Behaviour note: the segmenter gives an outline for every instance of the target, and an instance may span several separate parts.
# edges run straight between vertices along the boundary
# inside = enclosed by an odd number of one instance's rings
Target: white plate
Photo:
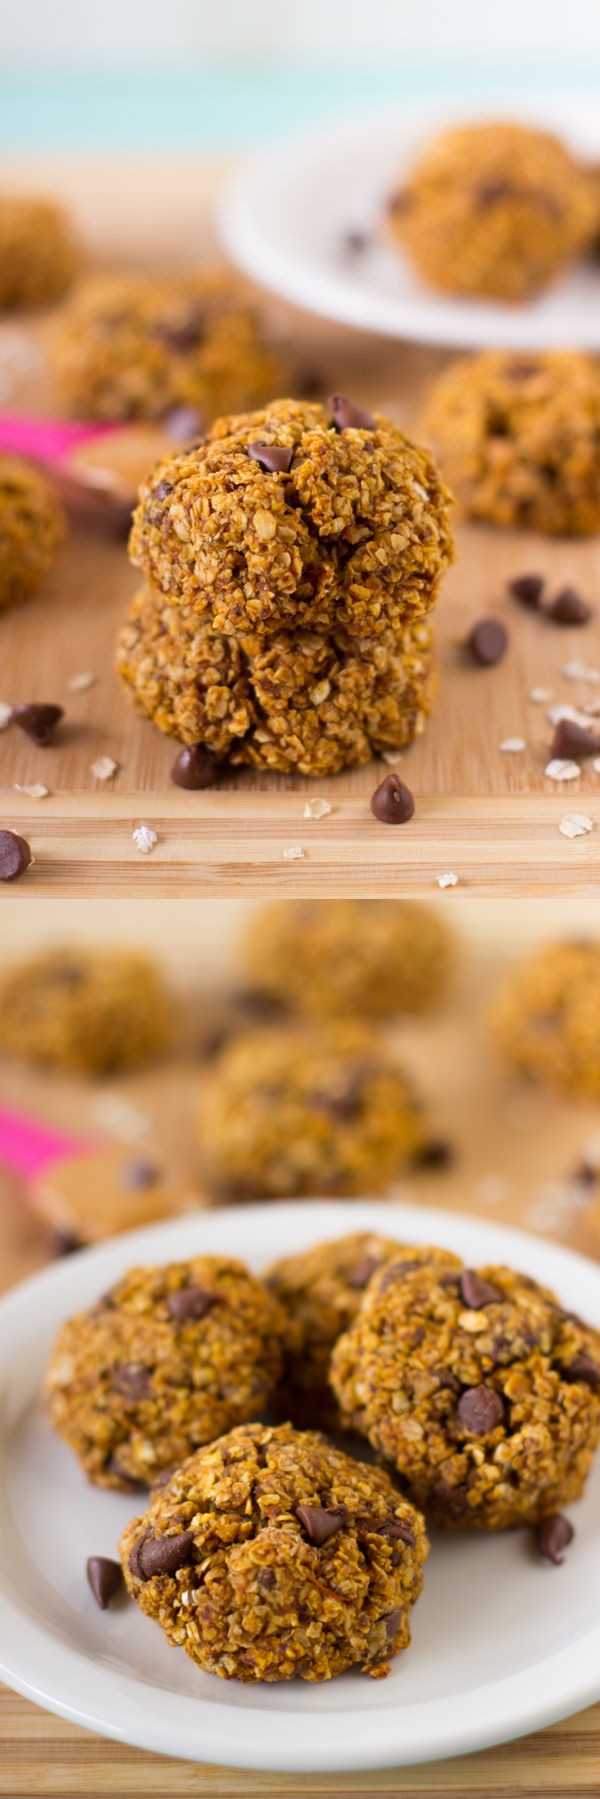
[[[552,1570],[534,1555],[527,1531],[494,1537],[436,1538],[414,1620],[413,1645],[382,1683],[349,1674],[319,1687],[303,1682],[249,1687],[201,1674],[182,1652],[168,1648],[157,1626],[127,1602],[101,1614],[87,1587],[84,1569],[88,1554],[114,1555],[118,1537],[136,1501],[88,1487],[68,1447],[52,1436],[38,1393],[52,1339],[63,1318],[90,1302],[135,1261],[169,1260],[201,1252],[235,1251],[258,1271],[272,1257],[357,1228],[381,1231],[407,1241],[440,1241],[472,1261],[506,1260],[556,1288],[567,1305],[600,1324],[600,1268],[552,1244],[479,1220],[403,1205],[321,1202],[222,1209],[129,1235],[68,1259],[27,1282],[0,1304],[0,1677],[37,1703],[94,1730],[149,1750],[199,1761],[265,1770],[335,1771],[412,1763],[481,1748],[564,1717],[600,1697],[600,1634],[597,1581],[600,1552],[600,1469],[574,1514],[577,1532],[564,1567]]]
[[[220,213],[221,234],[228,252],[252,278],[300,306],[337,321],[394,337],[464,348],[490,346],[529,349],[555,346],[600,349],[600,266],[577,266],[537,300],[521,306],[453,299],[424,286],[406,258],[381,240],[353,259],[343,249],[347,230],[375,231],[384,203],[430,138],[447,124],[485,116],[518,118],[556,130],[582,158],[600,159],[600,114],[596,96],[540,100],[540,96],[473,103],[473,99],[420,104],[400,100],[394,111],[380,110],[376,116],[354,116],[326,129],[267,146],[248,161],[224,193]]]

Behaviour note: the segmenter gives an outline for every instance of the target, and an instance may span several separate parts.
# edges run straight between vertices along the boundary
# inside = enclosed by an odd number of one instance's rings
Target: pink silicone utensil
[[[68,1156],[92,1151],[94,1145],[88,1140],[57,1132],[25,1115],[0,1107],[0,1162],[27,1182],[34,1180],[46,1173],[53,1163]]]
[[[127,524],[141,484],[152,467],[175,446],[166,428],[146,424],[104,424],[67,421],[0,411],[0,452],[28,459],[47,469],[64,492],[66,499],[81,497],[96,500],[120,523]]]

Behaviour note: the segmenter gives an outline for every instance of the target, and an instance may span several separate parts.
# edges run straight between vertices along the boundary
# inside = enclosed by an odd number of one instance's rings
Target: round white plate
[[[85,1564],[88,1554],[114,1555],[119,1535],[137,1501],[88,1487],[71,1452],[50,1431],[38,1394],[50,1347],[61,1320],[91,1302],[133,1262],[176,1259],[200,1252],[235,1251],[258,1271],[273,1257],[353,1229],[377,1230],[406,1241],[439,1241],[475,1263],[506,1260],[557,1289],[567,1305],[600,1324],[600,1267],[552,1244],[486,1222],[412,1206],[315,1202],[222,1209],[125,1236],[64,1261],[25,1283],[0,1304],[0,1677],[39,1704],[93,1730],[149,1750],[205,1762],[264,1770],[335,1771],[419,1762],[481,1748],[563,1717],[600,1697],[600,1630],[596,1584],[600,1552],[600,1469],[574,1513],[577,1533],[564,1566],[556,1570],[538,1560],[527,1532],[488,1537],[438,1536],[433,1545],[409,1651],[396,1659],[385,1682],[350,1674],[320,1686],[305,1683],[247,1686],[200,1673],[181,1651],[168,1647],[157,1626],[126,1601],[101,1614],[86,1585]]]
[[[349,229],[376,233],[385,201],[408,172],[423,147],[444,125],[483,117],[509,117],[549,127],[563,137],[578,156],[600,160],[600,111],[593,95],[541,100],[537,97],[481,101],[412,103],[401,99],[393,111],[386,107],[374,116],[353,116],[323,130],[268,145],[246,163],[223,194],[220,212],[221,234],[229,254],[253,279],[301,307],[337,321],[398,338],[450,346],[534,349],[545,347],[600,348],[600,264],[576,267],[536,301],[521,306],[453,299],[424,286],[406,258],[375,235],[365,254],[350,256],[343,242]]]

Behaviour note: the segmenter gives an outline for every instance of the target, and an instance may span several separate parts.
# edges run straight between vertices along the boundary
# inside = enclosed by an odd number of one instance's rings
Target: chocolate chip
[[[203,423],[200,413],[192,406],[181,406],[175,408],[166,415],[163,422],[166,434],[176,442],[190,445],[193,439],[197,439],[202,429]]]
[[[30,847],[26,840],[9,830],[0,830],[0,881],[8,882],[20,878],[29,867],[32,861],[32,856]]]
[[[201,1320],[215,1304],[217,1296],[203,1289],[199,1286],[189,1286],[179,1289],[170,1295],[167,1301],[167,1308],[172,1317],[179,1323],[184,1323],[190,1320]]]
[[[152,491],[152,498],[160,501],[168,497],[173,491],[173,485],[166,480],[162,480],[158,484]]]
[[[385,1615],[383,1619],[389,1644],[391,1645],[395,1639],[402,1616],[401,1608],[395,1608]]]
[[[466,647],[477,664],[481,666],[494,666],[504,657],[508,643],[508,635],[505,628],[500,621],[492,618],[483,618],[472,627],[466,641]]]
[[[517,577],[508,583],[508,590],[512,597],[525,607],[531,610],[539,610],[545,585],[545,580],[543,576],[536,574],[527,574]]]
[[[294,452],[292,447],[282,446],[254,441],[248,445],[248,455],[258,463],[262,471],[268,473],[288,473],[291,467]]]
[[[484,1435],[493,1430],[503,1421],[504,1407],[502,1397],[493,1389],[482,1384],[477,1387],[466,1389],[461,1396],[457,1409],[459,1419],[464,1428],[475,1435]]]
[[[206,309],[204,305],[198,304],[189,309],[186,315],[177,322],[174,320],[156,321],[152,334],[165,344],[167,348],[177,354],[183,354],[197,347],[204,333],[206,322]]]
[[[496,179],[483,184],[478,188],[476,197],[479,204],[484,207],[495,204],[499,201],[513,197],[515,190],[513,184],[506,180]]]
[[[217,780],[220,766],[215,756],[201,745],[183,747],[171,768],[171,781],[180,788],[191,790],[202,790],[213,786]]]
[[[532,359],[524,359],[512,360],[506,365],[504,371],[505,378],[514,382],[521,382],[529,379],[539,373],[539,363]]]
[[[177,1464],[171,1464],[158,1472],[151,1481],[151,1489],[161,1489],[169,1484],[170,1481],[177,1471]]]
[[[575,1184],[591,1188],[596,1186],[600,1179],[600,1168],[592,1164],[584,1158],[583,1158],[575,1168],[571,1178]]]
[[[449,1370],[443,1369],[437,1373],[438,1383],[440,1388],[449,1390],[456,1394],[460,1394],[461,1390],[461,1384],[457,1377]]]
[[[392,1517],[387,1519],[380,1520],[371,1518],[357,1520],[357,1525],[363,1531],[382,1536],[391,1541],[402,1541],[409,1547],[415,1548],[415,1538],[414,1533],[408,1525]]]
[[[561,718],[556,726],[551,745],[551,757],[569,760],[584,758],[600,754],[600,736],[581,726],[573,720]]]
[[[269,1568],[259,1570],[256,1577],[257,1585],[261,1587],[269,1590],[274,1588],[276,1584],[276,1575],[274,1570]]]
[[[406,189],[399,189],[389,197],[386,203],[386,210],[390,216],[399,215],[410,209],[412,202],[412,197]]]
[[[297,1517],[305,1529],[310,1542],[319,1548],[333,1535],[343,1527],[348,1517],[348,1509],[344,1504],[333,1507],[324,1508],[308,1505],[301,1505],[295,1508]]]
[[[155,1538],[148,1536],[135,1546],[130,1559],[131,1570],[145,1581],[156,1575],[173,1574],[192,1559],[191,1554],[194,1542],[194,1533],[190,1530],[174,1535]]]
[[[397,1280],[402,1278],[408,1273],[415,1271],[420,1265],[419,1261],[414,1257],[395,1261],[386,1269],[379,1287],[379,1292],[382,1296]]]
[[[461,1295],[466,1308],[479,1309],[487,1305],[501,1300],[502,1295],[491,1283],[479,1276],[475,1270],[466,1269],[461,1276],[460,1281]]]
[[[592,610],[573,586],[566,586],[558,592],[553,600],[545,610],[546,615],[551,621],[560,625],[571,626],[583,625],[590,620]]]
[[[570,1364],[561,1370],[562,1376],[568,1383],[583,1383],[595,1390],[600,1384],[600,1367],[587,1353],[583,1352],[576,1356]]]
[[[370,413],[360,408],[343,395],[335,394],[329,397],[328,403],[331,409],[333,425],[340,433],[347,429],[376,430],[376,421]]]
[[[105,1557],[94,1556],[89,1558],[86,1563],[86,1573],[88,1582],[94,1597],[100,1609],[104,1610],[108,1608],[111,1600],[122,1585],[123,1577],[121,1567],[116,1561]]]
[[[107,1461],[106,1465],[107,1469],[126,1485],[129,1492],[133,1493],[146,1491],[146,1483],[134,1476],[130,1475],[124,1467],[117,1453],[114,1453]]]
[[[66,1230],[55,1230],[52,1235],[52,1245],[54,1253],[57,1257],[63,1257],[72,1254],[82,1247],[81,1239],[76,1236],[73,1232]]]
[[[574,1537],[574,1529],[569,1520],[563,1514],[555,1513],[547,1516],[540,1520],[534,1528],[535,1539],[537,1548],[542,1557],[556,1566],[562,1565],[564,1558],[560,1552],[569,1545]]]
[[[464,1515],[467,1508],[468,1490],[464,1484],[453,1487],[442,1477],[433,1488],[432,1496],[436,1502],[438,1510],[450,1517],[458,1517]]]
[[[360,1291],[364,1289],[379,1265],[376,1257],[366,1255],[347,1276],[347,1284],[352,1288]]]
[[[404,824],[411,819],[415,811],[415,804],[413,796],[408,787],[394,774],[387,775],[373,793],[370,804],[372,814],[378,821],[393,824]]]
[[[442,1138],[432,1138],[425,1141],[420,1147],[417,1153],[416,1162],[418,1166],[436,1171],[449,1167],[454,1163],[455,1155],[453,1146],[449,1140]]]
[[[369,246],[370,239],[365,231],[354,229],[348,229],[344,235],[343,240],[343,246],[347,254],[354,258],[363,255]]]
[[[143,1189],[155,1184],[159,1177],[159,1170],[156,1165],[144,1160],[137,1160],[125,1165],[121,1174],[122,1184],[128,1188],[134,1190]]]
[[[47,703],[32,703],[17,706],[13,709],[12,720],[41,748],[49,743],[56,727],[64,715],[64,708],[59,705]]]
[[[137,1363],[119,1364],[113,1369],[112,1383],[117,1392],[121,1393],[126,1399],[137,1400],[147,1397],[151,1388],[151,1371],[146,1367]]]

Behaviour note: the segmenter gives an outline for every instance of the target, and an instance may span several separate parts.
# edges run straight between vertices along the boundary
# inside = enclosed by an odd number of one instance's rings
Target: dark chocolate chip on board
[[[496,665],[504,656],[508,643],[508,635],[503,623],[493,618],[483,618],[475,623],[467,637],[465,646],[477,664],[486,667]]]
[[[58,724],[64,715],[64,709],[60,704],[40,703],[21,704],[13,708],[12,719],[39,747],[44,747],[49,743]]]
[[[560,625],[571,626],[583,625],[588,622],[591,616],[591,608],[575,588],[571,586],[564,586],[545,609],[545,615],[550,621]]]
[[[394,774],[389,774],[380,784],[373,793],[370,804],[373,816],[380,822],[391,824],[405,824],[413,817],[415,809],[414,797],[407,786]]]
[[[183,789],[192,790],[201,790],[212,787],[217,782],[220,764],[210,751],[199,745],[194,746],[185,746],[180,752],[171,768],[171,779],[174,784]]]
[[[600,735],[581,726],[573,719],[561,718],[556,726],[551,745],[551,757],[562,759],[580,759],[600,754]]]
[[[96,1556],[88,1557],[86,1565],[86,1573],[89,1586],[100,1609],[104,1610],[108,1608],[110,1602],[122,1585],[123,1577],[120,1565],[110,1558]]]
[[[543,576],[538,574],[526,574],[515,578],[508,583],[508,590],[512,597],[525,607],[531,610],[539,610],[545,585],[545,580]]]
[[[570,1544],[574,1537],[574,1529],[570,1522],[563,1514],[556,1513],[547,1516],[539,1521],[534,1528],[535,1540],[538,1551],[543,1558],[556,1566],[562,1565],[563,1559],[562,1551]]]
[[[26,840],[9,830],[0,830],[0,881],[8,882],[20,878],[28,869],[32,861],[32,856],[30,847]]]

